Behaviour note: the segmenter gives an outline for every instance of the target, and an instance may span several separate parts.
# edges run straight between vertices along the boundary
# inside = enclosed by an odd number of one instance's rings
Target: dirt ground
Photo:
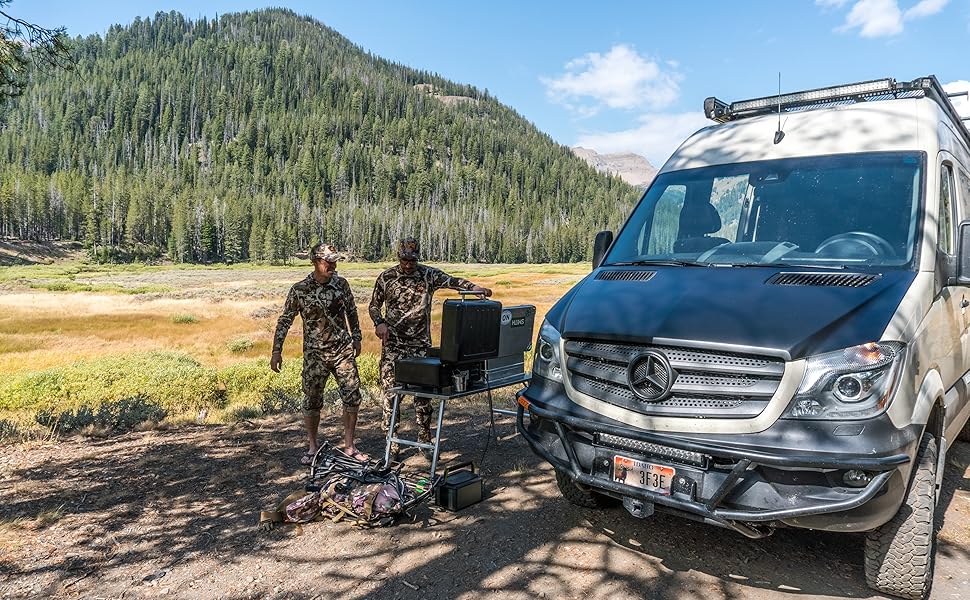
[[[7,447],[0,450],[0,598],[408,598],[662,598],[767,599],[797,596],[811,598],[875,598],[863,581],[861,537],[785,529],[764,540],[749,540],[735,533],[663,515],[639,521],[618,507],[600,512],[571,506],[559,496],[550,469],[531,454],[507,417],[496,421],[500,442],[493,441],[483,464],[488,499],[457,514],[420,508],[412,519],[387,529],[363,530],[327,521],[263,532],[257,526],[259,512],[301,486],[305,471],[298,465],[301,431],[294,415],[249,423],[124,434],[115,437]],[[970,444],[958,443],[951,449],[939,517],[941,525],[933,599],[970,598]],[[444,432],[444,459],[479,459],[487,436],[487,409],[480,405],[449,407]],[[382,445],[377,412],[370,408],[361,414],[361,448],[376,454]],[[338,420],[335,415],[324,419],[324,434],[336,441]],[[427,465],[422,457],[413,454],[406,463],[416,468]]]

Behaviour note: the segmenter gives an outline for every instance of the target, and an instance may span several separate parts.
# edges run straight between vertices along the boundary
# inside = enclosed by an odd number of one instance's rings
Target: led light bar
[[[881,79],[866,82],[822,88],[806,91],[742,101],[731,103],[730,110],[740,112],[769,108],[783,107],[787,105],[828,102],[851,98],[862,95],[868,95],[893,92],[896,85],[894,79]]]
[[[597,439],[599,443],[619,449],[628,450],[640,454],[674,461],[702,468],[707,468],[707,456],[699,453],[660,445],[598,432]]]
[[[899,82],[891,78],[879,79],[734,102],[729,104],[714,97],[707,97],[704,102],[705,117],[720,123],[781,111],[790,112],[840,104],[848,104],[859,102],[926,97],[936,102],[955,124],[961,124],[964,120],[954,107],[948,94],[935,76],[931,75],[906,82]],[[966,126],[958,128],[964,139],[970,145],[970,130]]]

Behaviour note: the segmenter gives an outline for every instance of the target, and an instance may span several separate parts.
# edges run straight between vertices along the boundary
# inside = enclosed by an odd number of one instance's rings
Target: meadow
[[[288,287],[310,272],[308,264],[274,265],[195,266],[99,265],[70,260],[47,265],[0,266],[0,440],[17,441],[77,431],[93,434],[118,430],[167,427],[187,423],[223,423],[300,409],[301,323],[295,322],[285,343],[283,373],[276,374],[267,369],[273,332]],[[536,304],[538,324],[551,305],[590,269],[587,264],[498,265],[435,264],[442,269],[493,289],[495,298],[507,305]],[[342,263],[337,271],[350,282],[358,305],[364,337],[360,368],[366,401],[374,402],[380,346],[366,311],[375,277],[391,263]],[[434,296],[433,337],[437,341],[442,301],[458,294],[443,289]],[[335,407],[338,399],[331,383],[328,399]]]

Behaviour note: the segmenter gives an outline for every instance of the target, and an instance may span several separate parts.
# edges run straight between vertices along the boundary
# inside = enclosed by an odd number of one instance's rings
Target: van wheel
[[[585,508],[603,509],[615,505],[616,501],[611,497],[595,492],[590,489],[584,489],[579,487],[569,475],[562,471],[556,468],[555,472],[557,484],[562,495],[566,500],[572,504]]]
[[[935,535],[934,518],[936,506],[936,496],[937,446],[935,437],[925,433],[921,441],[913,476],[906,499],[895,516],[888,522],[867,534],[865,550],[865,572],[868,585],[872,588],[891,595],[914,600],[920,600],[928,596],[932,583],[935,549]]]

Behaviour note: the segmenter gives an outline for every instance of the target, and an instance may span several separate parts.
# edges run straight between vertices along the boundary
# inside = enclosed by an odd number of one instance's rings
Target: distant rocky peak
[[[644,157],[631,152],[600,154],[594,150],[577,146],[570,149],[574,154],[581,158],[600,172],[618,175],[624,181],[632,185],[644,187],[651,182],[657,173],[657,169]]]

